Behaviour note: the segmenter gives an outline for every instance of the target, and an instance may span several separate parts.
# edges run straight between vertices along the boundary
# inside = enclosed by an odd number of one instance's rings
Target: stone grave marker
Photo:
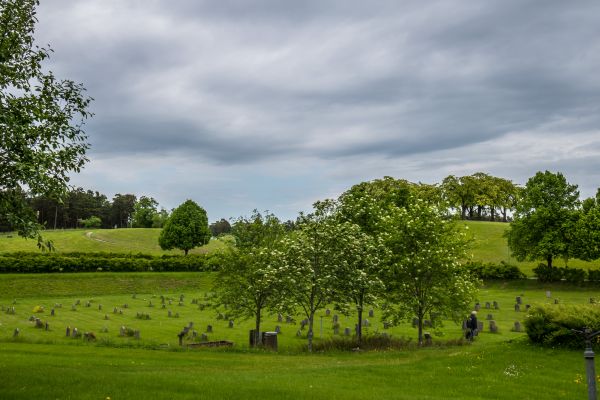
[[[102,309],[102,304],[98,304],[98,310],[101,311]]]
[[[76,306],[74,303],[71,308],[72,311],[76,311]]]
[[[139,340],[140,340],[140,331],[138,330],[134,330],[134,339]]]
[[[520,304],[518,303],[516,304],[515,304],[514,308],[516,312],[520,312]]]
[[[234,322],[233,320],[229,320],[229,325],[228,323],[229,328],[233,328],[234,326]]]
[[[301,330],[297,330],[296,335],[298,337],[300,337],[302,334]]]
[[[423,336],[425,340],[425,345],[431,345],[432,343],[432,337],[430,333],[428,332],[424,332]]]
[[[485,304],[485,308],[488,309],[492,308],[491,307],[491,306],[490,302],[486,302]]]
[[[553,297],[551,295],[551,291],[546,291],[545,294],[546,292],[546,297],[549,298]]]
[[[213,328],[212,325],[207,325],[207,330],[206,328],[207,333],[211,333],[213,332]]]
[[[559,299],[555,299],[554,302],[554,304],[559,304]]]
[[[489,320],[493,320],[493,315],[491,314],[487,314],[487,315],[486,319]]]
[[[490,320],[489,323],[489,329],[491,333],[498,333],[498,328],[495,321],[494,320]]]
[[[522,300],[521,296],[517,296],[516,299],[516,303],[518,304],[522,304]]]
[[[481,307],[480,303],[476,303],[474,309],[476,310],[474,311],[479,311]]]
[[[200,340],[203,342],[209,341],[208,340],[208,335],[206,333],[202,333],[201,336]]]
[[[89,308],[90,306],[91,308],[91,302],[90,301],[86,301],[85,307]]]
[[[368,319],[364,319],[363,322],[363,326],[365,327],[369,327],[370,325],[370,321]]]
[[[71,329],[68,325],[66,328],[66,336],[69,337],[71,332]]]
[[[589,302],[590,304],[594,304],[596,303],[595,298],[591,297],[589,298]]]
[[[118,308],[116,307],[113,308],[113,313],[116,314],[118,313]]]
[[[283,322],[283,315],[280,313],[278,313],[277,321],[280,323]]]
[[[105,320],[109,320],[109,318],[108,314],[105,314],[104,319]]]
[[[414,328],[418,326],[419,320],[417,317],[414,317],[412,320],[412,327]]]
[[[333,333],[336,335],[340,334],[339,333],[339,324],[335,324],[333,327]]]
[[[78,299],[75,304],[76,305],[80,305],[80,300]]]
[[[331,315],[331,311],[328,307],[326,310],[326,316],[330,316]]]
[[[479,332],[483,331],[484,324],[483,321],[478,321],[477,324],[478,324],[478,328],[477,328]]]
[[[168,310],[168,316],[169,318],[172,317],[172,311],[170,310]]]
[[[497,310],[498,308],[499,310],[499,305],[497,301],[493,301],[493,308]]]
[[[289,315],[287,315],[286,318],[286,323],[290,324],[291,322],[292,324],[292,317]]]
[[[525,309],[526,311],[530,309],[531,305],[530,307],[530,304],[526,304],[525,307]]]
[[[370,309],[368,314],[369,316],[369,318],[374,318],[374,310],[372,309]]]
[[[518,332],[522,332],[522,327],[520,322],[519,321],[515,321],[513,329],[513,331]]]
[[[334,314],[333,316],[333,320],[334,324],[335,322],[339,322],[339,316],[338,314]]]
[[[351,329],[348,327],[347,326],[344,330],[344,335],[346,336],[350,336],[351,334]]]
[[[19,328],[15,328],[14,332],[13,333],[13,337],[18,337],[20,332]]]
[[[282,333],[281,332],[281,328],[280,325],[277,325],[275,328],[275,332],[278,334]]]

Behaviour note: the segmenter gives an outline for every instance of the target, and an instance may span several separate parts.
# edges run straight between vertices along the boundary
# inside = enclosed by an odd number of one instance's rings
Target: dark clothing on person
[[[475,314],[471,314],[468,320],[467,321],[467,339],[472,340],[473,340],[474,337],[476,333],[476,331],[478,327],[477,319]]]

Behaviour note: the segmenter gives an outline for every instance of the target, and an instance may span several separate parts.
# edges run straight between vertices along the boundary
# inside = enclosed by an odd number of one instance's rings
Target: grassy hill
[[[108,229],[86,230],[61,230],[44,232],[44,237],[53,240],[58,252],[70,252],[74,251],[91,252],[144,253],[157,255],[168,254],[183,254],[179,250],[165,251],[161,250],[158,244],[159,229],[143,229]],[[473,261],[492,262],[497,263],[504,261],[518,265],[527,275],[533,275],[532,270],[539,262],[517,262],[510,254],[506,240],[502,235],[509,227],[508,223],[471,221],[460,221],[460,225],[464,226],[473,241],[470,251]],[[0,239],[0,252],[27,251],[38,251],[35,240],[27,240],[14,235],[1,234]],[[226,240],[212,240],[208,245],[192,250],[191,253],[206,253],[225,246]],[[599,264],[574,259],[568,261],[568,266],[586,269],[597,269]],[[565,266],[565,260],[559,259],[554,261],[556,266]]]
[[[48,230],[43,233],[44,238],[54,242],[57,252],[104,252],[127,253],[143,253],[156,255],[169,254],[184,254],[179,250],[164,251],[159,247],[158,240],[161,229],[128,228],[130,229],[102,229],[86,230],[82,229],[72,230]],[[14,234],[1,234],[0,239],[0,252],[29,251],[38,251],[36,240],[21,238]],[[191,250],[190,253],[195,254],[209,252],[224,246],[225,242],[221,240],[212,240],[208,245]]]

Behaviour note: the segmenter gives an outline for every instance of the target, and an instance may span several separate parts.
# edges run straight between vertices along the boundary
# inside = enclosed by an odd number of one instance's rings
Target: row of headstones
[[[491,302],[493,303],[487,302],[485,302],[485,308],[487,309],[491,309],[493,305],[493,309],[499,310],[499,303],[496,301]],[[481,307],[481,305],[478,301],[478,303],[476,303],[474,307],[475,311],[480,311]]]
[[[488,318],[489,324],[489,331],[492,333],[497,333],[498,331],[498,327],[495,321],[491,318],[491,314],[489,314],[487,320]],[[519,321],[515,321],[514,325],[513,326],[512,331],[517,332],[521,332],[523,331],[521,323]],[[484,328],[484,324],[482,321],[478,321],[478,331],[482,332]],[[462,325],[462,329],[465,330],[467,329],[467,322],[468,321],[464,320]]]

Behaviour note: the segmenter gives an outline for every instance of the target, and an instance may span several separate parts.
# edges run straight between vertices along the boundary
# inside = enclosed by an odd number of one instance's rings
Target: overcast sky
[[[85,125],[91,143],[90,162],[81,174],[74,175],[71,183],[108,194],[131,193],[155,197],[164,208],[173,208],[190,197],[206,209],[211,220],[247,215],[255,208],[271,210],[283,218],[293,218],[317,200],[336,196],[354,184],[386,175],[434,184],[450,174],[463,175],[481,171],[523,183],[538,170],[562,171],[585,197],[593,195],[600,184],[600,1],[466,1],[315,1],[85,0],[45,0],[39,8],[36,37],[40,45],[50,44],[55,52],[48,67],[60,77],[81,81],[95,100],[91,108],[96,116]]]

